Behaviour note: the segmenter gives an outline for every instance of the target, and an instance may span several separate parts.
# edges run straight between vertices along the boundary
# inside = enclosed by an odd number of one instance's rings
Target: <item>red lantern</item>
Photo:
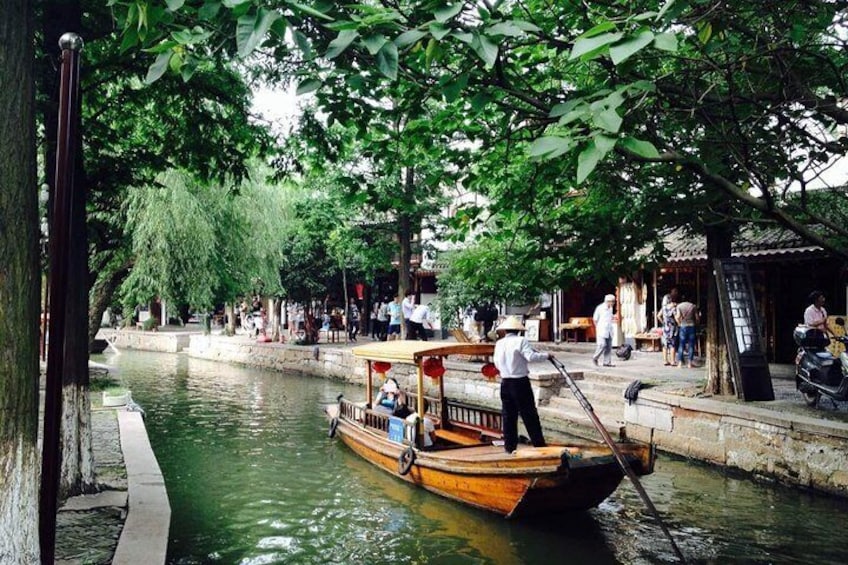
[[[373,371],[377,373],[381,373],[386,374],[391,368],[391,363],[382,361],[372,361],[372,367]]]
[[[481,369],[481,373],[489,380],[494,380],[499,374],[497,367],[492,363],[485,363]]]
[[[422,369],[425,375],[434,379],[437,380],[444,375],[445,371],[441,358],[432,357],[425,360],[422,364]]]

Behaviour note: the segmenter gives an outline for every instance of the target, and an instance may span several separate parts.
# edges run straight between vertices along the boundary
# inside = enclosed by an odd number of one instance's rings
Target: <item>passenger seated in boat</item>
[[[408,404],[408,398],[405,392],[401,390],[397,393],[396,398],[396,402],[394,411],[392,415],[401,418],[406,418],[413,412],[410,408]]]
[[[378,412],[393,415],[398,407],[398,401],[400,394],[400,390],[397,381],[393,378],[388,378],[384,384],[382,385],[374,402],[373,409]]]
[[[429,402],[425,397],[424,402],[424,409],[425,415],[422,420],[424,429],[424,447],[428,448],[433,446],[436,439],[435,425],[432,419],[428,416],[426,414],[429,409]],[[406,423],[415,424],[419,416],[416,412],[411,412],[406,418]]]

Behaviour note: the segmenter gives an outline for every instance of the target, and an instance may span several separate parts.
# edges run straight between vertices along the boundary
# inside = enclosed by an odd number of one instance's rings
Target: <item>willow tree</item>
[[[3,47],[0,64],[0,129],[0,442],[0,563],[31,564],[39,561],[38,527],[39,455],[37,446],[38,386],[38,310],[40,282],[38,266],[38,232],[34,113],[33,44],[33,26],[31,2],[17,0],[1,0],[0,43]]]

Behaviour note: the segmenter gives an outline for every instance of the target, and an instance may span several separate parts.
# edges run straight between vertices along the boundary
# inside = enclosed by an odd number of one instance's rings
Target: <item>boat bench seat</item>
[[[456,432],[439,428],[435,430],[436,437],[456,444],[465,445],[477,445],[481,443],[480,441],[466,435]]]
[[[452,427],[465,429],[479,434],[481,440],[485,441],[486,438],[493,439],[502,439],[502,432],[499,430],[495,430],[480,426],[456,421],[450,423]]]

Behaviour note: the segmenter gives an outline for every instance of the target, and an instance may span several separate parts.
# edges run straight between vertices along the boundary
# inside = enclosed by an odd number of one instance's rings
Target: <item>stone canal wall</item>
[[[349,349],[320,345],[310,347],[290,346],[273,343],[257,343],[216,336],[193,335],[187,350],[190,356],[209,360],[283,371],[290,371],[340,380],[359,385],[365,385],[366,363],[361,359],[355,358]],[[445,396],[462,401],[472,401],[489,407],[500,407],[499,384],[487,380],[480,372],[480,364],[458,361],[447,361],[445,365],[452,377],[444,382]],[[542,404],[559,392],[559,381],[553,372],[530,375],[536,397]],[[402,388],[412,389],[416,379],[415,369],[411,365],[397,364],[392,368],[390,376],[396,379]],[[425,384],[430,395],[437,395],[438,384],[425,376]],[[374,373],[373,382],[375,387],[380,385],[380,378]]]
[[[617,384],[594,380],[598,376],[588,373],[580,386],[606,428],[613,433],[624,425],[629,438],[654,442],[661,450],[706,462],[742,470],[767,479],[828,492],[848,498],[848,424],[784,412],[777,409],[707,398],[694,398],[645,389],[633,405],[624,401],[621,392],[628,381],[626,377]],[[349,349],[328,346],[304,347],[257,343],[225,337],[192,335],[188,350],[189,356],[276,370],[293,371],[360,384],[364,383],[366,363],[353,357]],[[545,428],[598,438],[597,434],[566,386],[555,373],[533,373],[531,378]],[[479,372],[479,364],[448,361],[446,365],[452,377],[445,382],[445,395],[461,401],[465,400],[491,407],[499,407],[499,385],[486,380]],[[410,366],[396,365],[390,374],[405,388],[414,384],[415,376]],[[425,377],[426,385],[433,387],[433,382]],[[584,375],[572,372],[572,376],[579,379]],[[374,377],[374,385],[379,386],[379,377]]]
[[[111,342],[117,349],[134,349],[147,351],[176,353],[182,351],[189,346],[191,336],[196,334],[185,332],[165,332],[134,330],[121,330],[101,329],[97,336]]]
[[[629,436],[644,441],[653,441],[661,449],[695,459],[739,469],[764,478],[833,493],[848,498],[848,423],[782,412],[747,404],[737,404],[715,400],[685,397],[647,390],[642,392],[634,404],[624,406],[625,422]]]

